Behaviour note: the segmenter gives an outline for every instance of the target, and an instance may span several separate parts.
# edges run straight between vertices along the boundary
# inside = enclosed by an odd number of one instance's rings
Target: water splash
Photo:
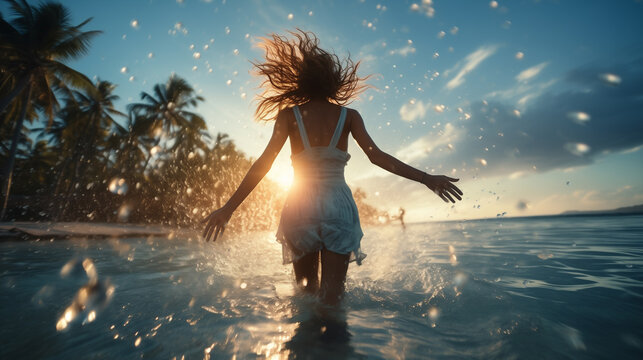
[[[89,281],[78,290],[72,302],[64,311],[55,326],[57,331],[63,331],[69,328],[69,326],[77,320],[82,318],[82,325],[93,322],[96,319],[98,311],[102,310],[111,300],[113,296],[115,288],[109,281],[99,281],[98,275],[93,260],[86,258],[81,261],[78,259],[72,259],[61,268],[61,277],[66,277],[79,272],[83,270]]]

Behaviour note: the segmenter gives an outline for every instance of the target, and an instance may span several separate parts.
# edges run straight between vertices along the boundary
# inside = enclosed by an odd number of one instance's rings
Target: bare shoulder
[[[279,111],[275,120],[276,122],[275,126],[284,126],[288,127],[288,123],[289,124],[294,121],[293,107],[289,107],[282,109]]]
[[[351,108],[346,107],[347,111],[347,121],[351,127],[353,123],[358,123],[363,122],[363,120],[358,110]]]

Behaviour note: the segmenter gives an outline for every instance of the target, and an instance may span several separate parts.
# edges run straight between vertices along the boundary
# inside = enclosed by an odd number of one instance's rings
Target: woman
[[[273,162],[289,137],[295,178],[283,210],[277,235],[284,249],[284,263],[293,262],[297,282],[307,292],[318,295],[325,304],[335,305],[342,299],[349,260],[354,259],[359,265],[364,256],[360,251],[362,232],[356,207],[350,190],[344,180],[344,167],[351,156],[346,152],[350,133],[372,163],[400,176],[424,184],[446,202],[460,200],[463,193],[454,184],[458,179],[440,175],[434,176],[409,166],[379,149],[367,132],[362,118],[356,110],[343,107],[367,87],[357,75],[358,65],[348,59],[342,64],[336,55],[319,48],[316,35],[300,31],[290,33],[294,38],[272,35],[261,43],[266,50],[265,62],[253,63],[259,76],[265,76],[264,87],[256,113],[258,119],[275,120],[273,134],[263,153],[252,166],[235,192],[224,206],[206,217],[204,235],[206,242],[222,234],[232,214],[270,169]],[[321,280],[318,274],[321,259]]]

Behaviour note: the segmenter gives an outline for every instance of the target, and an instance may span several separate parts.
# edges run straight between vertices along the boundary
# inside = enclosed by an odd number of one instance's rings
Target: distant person
[[[405,231],[406,227],[404,221],[405,209],[401,207],[400,206],[397,218],[399,219],[402,226]]]
[[[453,184],[457,179],[441,175],[430,175],[406,164],[379,149],[368,134],[363,120],[358,111],[344,107],[366,88],[356,74],[359,63],[355,64],[348,58],[342,63],[337,56],[318,47],[318,39],[313,33],[299,31],[290,33],[293,38],[272,34],[260,44],[265,50],[265,61],[254,64],[257,74],[264,77],[263,89],[256,112],[257,120],[275,120],[273,133],[263,153],[252,166],[238,188],[225,205],[205,218],[206,227],[203,234],[206,240],[216,240],[224,231],[227,223],[234,212],[270,169],[286,140],[290,140],[295,179],[285,203],[277,233],[278,240],[282,243],[285,263],[293,262],[296,281],[308,293],[317,294],[324,304],[335,305],[342,299],[349,260],[356,260],[359,265],[365,256],[360,250],[360,241],[363,235],[356,206],[351,192],[344,179],[344,168],[351,155],[347,154],[348,136],[352,135],[372,163],[399,176],[424,184],[446,202],[460,200],[463,193]],[[318,274],[321,256],[321,281]]]

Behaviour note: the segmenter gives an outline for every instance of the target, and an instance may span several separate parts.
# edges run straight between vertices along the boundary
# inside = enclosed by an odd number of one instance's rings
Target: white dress
[[[343,129],[346,117],[346,108],[342,107],[340,117],[333,136],[328,146],[310,146],[299,109],[296,105],[293,110],[304,147],[303,151],[291,156],[295,178],[282,212],[276,239],[282,244],[284,265],[307,254],[324,249],[341,254],[351,254],[351,261],[356,261],[358,266],[366,255],[360,252],[360,242],[363,235],[356,205],[351,192],[344,178],[344,168],[351,156],[336,147]]]

